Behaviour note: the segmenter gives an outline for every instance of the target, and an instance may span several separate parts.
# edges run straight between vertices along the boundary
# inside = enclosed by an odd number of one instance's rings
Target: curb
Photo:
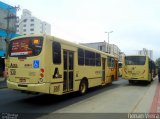
[[[1,86],[0,85],[0,89],[8,88],[7,87],[6,83],[5,85]]]
[[[2,87],[0,87],[0,89],[4,89],[8,87],[6,86]]]
[[[0,82],[1,82],[5,81],[5,77],[0,77]]]
[[[8,88],[7,87],[7,83],[4,77],[4,79],[1,78],[0,83],[0,89]]]

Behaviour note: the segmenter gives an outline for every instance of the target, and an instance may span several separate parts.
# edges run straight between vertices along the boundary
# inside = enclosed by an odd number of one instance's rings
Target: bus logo
[[[33,63],[33,67],[35,68],[39,68],[39,60],[34,60]]]

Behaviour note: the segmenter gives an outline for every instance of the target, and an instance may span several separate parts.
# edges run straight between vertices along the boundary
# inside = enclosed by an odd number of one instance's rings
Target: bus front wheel
[[[79,87],[79,91],[80,95],[84,95],[87,91],[88,87],[87,85],[87,81],[83,80],[82,80]]]

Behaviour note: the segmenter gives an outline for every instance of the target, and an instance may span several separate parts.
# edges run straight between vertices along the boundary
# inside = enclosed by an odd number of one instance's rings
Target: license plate
[[[26,79],[20,79],[19,82],[22,83],[26,83]]]

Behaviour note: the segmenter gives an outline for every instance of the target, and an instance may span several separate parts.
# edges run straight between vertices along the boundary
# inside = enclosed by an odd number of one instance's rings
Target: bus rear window
[[[18,57],[23,56],[27,57],[36,56],[40,54],[42,50],[43,40],[43,38],[41,37],[26,37],[28,38],[23,38],[10,41],[9,50],[9,56],[14,57]]]
[[[125,64],[128,65],[144,65],[146,61],[146,57],[144,56],[129,56],[125,57]]]

